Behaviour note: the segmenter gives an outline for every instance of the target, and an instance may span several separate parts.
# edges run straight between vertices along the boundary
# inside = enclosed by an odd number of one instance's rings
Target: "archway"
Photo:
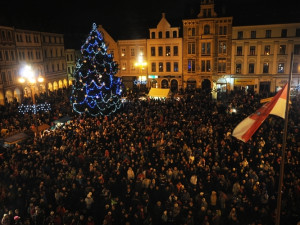
[[[53,87],[52,83],[48,83],[48,90],[52,92],[53,91]]]
[[[202,82],[202,90],[205,90],[210,91],[211,89],[211,81],[207,79],[204,79]]]
[[[157,88],[157,80],[153,79],[152,81],[151,79],[151,87],[153,88]]]
[[[53,90],[58,90],[58,84],[55,80],[53,83]]]
[[[174,93],[178,91],[178,81],[175,79],[174,78],[171,82],[171,91]]]
[[[5,104],[5,101],[4,96],[1,90],[0,92],[0,104],[3,105]]]
[[[13,94],[11,90],[7,90],[5,94],[5,98],[7,99],[7,102],[13,102]]]
[[[14,97],[16,98],[17,102],[21,102],[22,98],[22,94],[20,89],[18,88],[17,87],[14,91]]]
[[[68,85],[68,83],[66,79],[64,79],[63,82],[63,87],[65,87],[65,89]]]
[[[61,89],[63,88],[63,83],[60,79],[58,83],[58,88]]]
[[[168,80],[164,79],[161,81],[161,88],[168,88],[169,86]]]

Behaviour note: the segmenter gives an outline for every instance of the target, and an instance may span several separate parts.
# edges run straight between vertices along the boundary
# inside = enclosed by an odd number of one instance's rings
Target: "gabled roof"
[[[165,17],[165,13],[162,13],[162,17],[160,21],[157,26],[158,29],[166,28],[170,28],[172,26],[170,24]]]

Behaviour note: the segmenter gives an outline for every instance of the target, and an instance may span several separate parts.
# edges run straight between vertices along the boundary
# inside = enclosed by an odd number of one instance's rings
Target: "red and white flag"
[[[261,125],[264,121],[269,115],[269,114],[276,115],[284,119],[285,118],[285,114],[287,97],[287,92],[288,84],[286,84],[272,99],[271,101],[266,103],[259,109],[254,113],[249,116],[237,125],[233,131],[232,136],[233,136],[240,140],[244,142],[247,142]]]

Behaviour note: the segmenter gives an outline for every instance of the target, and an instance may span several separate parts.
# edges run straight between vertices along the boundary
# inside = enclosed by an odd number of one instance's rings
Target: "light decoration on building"
[[[102,35],[98,30],[96,24],[94,23],[91,31],[85,42],[81,47],[81,58],[77,61],[75,70],[73,75],[74,81],[71,98],[71,102],[74,111],[80,114],[86,113],[92,116],[103,115],[111,115],[121,108],[122,104],[121,98],[122,90],[122,84],[121,79],[115,76],[118,71],[118,65],[113,59],[112,55],[107,53],[107,49]]]

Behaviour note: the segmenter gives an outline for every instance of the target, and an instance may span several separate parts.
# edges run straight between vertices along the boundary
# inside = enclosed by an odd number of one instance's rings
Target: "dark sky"
[[[182,27],[182,19],[195,18],[199,12],[200,6],[200,0],[152,0],[148,1],[136,0],[121,0],[117,1],[111,0],[87,0],[83,1],[57,0],[46,1],[38,0],[17,1],[9,0],[5,0],[0,3],[1,10],[5,12],[0,14],[0,25],[9,26],[14,26],[18,28],[49,32],[61,33],[65,35],[65,47],[79,49],[91,29],[93,23],[103,26],[115,40],[142,38],[148,38],[148,28],[155,28],[161,17],[162,12],[166,12],[166,17],[172,26],[178,26]],[[279,2],[272,0],[215,0],[217,13],[221,16],[234,16],[233,25],[243,25],[294,22],[300,22],[300,0],[297,4],[292,0],[287,0]]]

